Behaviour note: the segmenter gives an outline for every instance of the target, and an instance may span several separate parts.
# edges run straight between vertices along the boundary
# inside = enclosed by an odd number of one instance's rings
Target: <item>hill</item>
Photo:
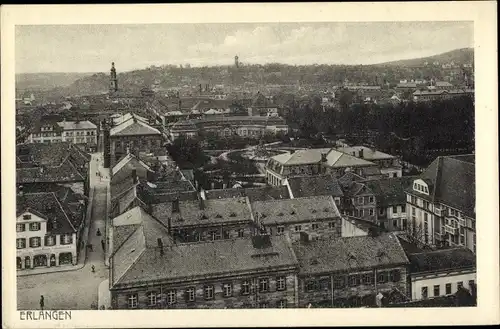
[[[431,64],[436,61],[440,63],[440,64],[449,63],[453,61],[458,64],[473,63],[474,57],[474,48],[463,48],[454,50],[444,53],[428,57],[412,59],[395,61],[378,64],[378,65],[397,66],[404,66],[409,67],[424,66],[424,63],[427,62]]]
[[[59,87],[65,87],[70,85],[74,82],[82,78],[92,75],[92,73],[23,73],[21,74],[16,74],[16,90],[20,91],[31,90],[48,90]]]

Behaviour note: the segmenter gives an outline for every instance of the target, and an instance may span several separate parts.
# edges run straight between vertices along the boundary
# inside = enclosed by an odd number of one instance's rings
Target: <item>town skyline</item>
[[[17,26],[16,31],[16,73],[83,73],[106,72],[109,61],[117,63],[121,72],[137,70],[152,66],[175,65],[189,65],[193,67],[233,65],[235,55],[239,56],[240,62],[250,65],[276,63],[290,65],[371,65],[394,61],[427,57],[459,49],[473,47],[473,27],[471,22],[371,22],[367,23],[327,23],[209,24],[160,24],[138,25],[71,25]],[[28,50],[35,41],[43,44],[36,53]],[[124,51],[123,44],[128,44],[129,52]]]

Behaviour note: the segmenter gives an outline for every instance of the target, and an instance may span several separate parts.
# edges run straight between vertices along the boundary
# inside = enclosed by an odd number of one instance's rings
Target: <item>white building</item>
[[[52,191],[47,193],[38,193],[22,194],[18,195],[17,200],[16,239],[16,261],[18,270],[33,269],[33,268],[57,266],[66,264],[75,265],[77,261],[77,231],[72,222],[72,218],[70,212],[66,212],[63,206]]]
[[[455,248],[410,254],[409,253],[410,267],[411,300],[419,300],[453,295],[462,287],[471,291],[476,284],[476,263],[475,256],[470,250],[463,248]]]
[[[56,123],[62,130],[62,141],[70,142],[76,144],[97,144],[97,126],[89,121],[64,121]]]

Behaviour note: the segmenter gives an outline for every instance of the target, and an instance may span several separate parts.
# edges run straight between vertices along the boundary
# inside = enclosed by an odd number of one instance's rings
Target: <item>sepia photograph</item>
[[[102,317],[122,310],[132,317],[139,311],[198,310],[300,309],[309,310],[375,309],[385,311],[433,308],[474,310],[489,291],[487,280],[480,280],[478,249],[483,232],[488,230],[488,222],[476,222],[476,217],[498,222],[498,209],[479,209],[476,179],[483,165],[476,156],[479,151],[476,92],[485,86],[477,76],[477,27],[473,19],[320,21],[294,20],[215,22],[20,24],[13,25],[12,98],[9,108],[2,106],[2,126],[7,111],[15,122],[15,136],[8,136],[11,149],[9,174],[16,187],[6,193],[2,183],[2,205],[8,200],[15,209],[15,250],[12,225],[8,229],[15,297],[9,302],[24,326],[40,325],[44,321],[70,321],[78,311],[94,311]],[[497,152],[484,159],[498,166]]]

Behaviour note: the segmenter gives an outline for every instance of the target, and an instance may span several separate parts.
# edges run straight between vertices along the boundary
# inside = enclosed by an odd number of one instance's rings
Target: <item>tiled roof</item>
[[[128,177],[130,178],[125,179],[120,182],[116,184],[111,184],[110,187],[111,200],[113,201],[114,199],[118,197],[122,194],[134,187],[138,184],[138,182],[134,182],[133,177]]]
[[[119,125],[124,122],[125,122],[134,118],[145,123],[148,123],[148,120],[145,118],[141,116],[134,113],[127,113],[123,115],[115,114],[117,115],[113,115],[113,121],[114,125]]]
[[[338,168],[338,167],[361,166],[367,166],[374,165],[373,163],[363,159],[358,158],[354,156],[332,149],[327,155],[327,164],[331,167]]]
[[[137,118],[135,114],[128,119],[111,128],[110,132],[110,136],[129,136],[152,135],[162,135],[158,129],[152,127],[142,120]]]
[[[291,223],[325,219],[340,217],[339,212],[335,204],[332,196],[314,196],[300,198],[266,201],[256,201],[251,204],[254,219],[265,225],[279,224],[284,223]]]
[[[350,172],[346,172],[345,174],[338,179],[339,183],[343,186],[348,186],[353,182],[358,181],[363,181],[366,179],[361,176],[357,175],[356,173]]]
[[[381,152],[380,151],[363,146],[352,146],[348,147],[343,147],[335,148],[339,151],[357,157],[361,157],[361,151],[362,153],[362,158],[369,161],[375,160],[386,159],[392,159],[396,158],[395,156]]]
[[[199,277],[234,275],[240,272],[269,270],[273,268],[296,267],[297,263],[289,238],[285,236],[269,236],[269,245],[257,249],[252,238],[243,238],[186,244],[180,244],[164,248],[164,255],[161,255],[158,248],[144,247],[144,238],[139,234],[134,233],[122,246],[115,255],[112,264],[112,271],[117,273],[113,277],[112,283],[115,287],[121,284],[132,284],[139,281],[193,279]],[[134,252],[138,257],[130,257],[130,248],[135,248]],[[118,271],[113,268],[119,263]],[[129,242],[130,240],[138,242]]]
[[[198,200],[198,195],[194,187],[190,181],[178,179],[170,179],[165,181],[161,181],[149,182],[141,181],[137,188],[138,190],[138,195],[145,203],[160,203],[177,199],[182,201],[187,200]]]
[[[206,200],[215,199],[235,198],[240,197],[249,197],[250,202],[257,201],[261,201],[279,199],[288,199],[290,198],[287,186],[270,187],[272,186],[264,186],[266,187],[246,188],[233,188],[221,189],[209,190],[205,191]]]
[[[43,165],[59,165],[67,158],[70,153],[76,157],[79,156],[84,158],[88,161],[90,161],[90,155],[68,142],[61,142],[59,143],[52,143],[48,144],[44,143],[34,143],[20,144],[16,146],[16,154],[21,163],[35,163]]]
[[[189,226],[196,225],[200,226],[215,225],[225,223],[246,221],[251,222],[251,215],[249,206],[245,198],[232,198],[230,199],[202,200],[192,201],[179,201],[179,212],[172,212],[173,202],[166,202],[153,205],[152,215],[163,223],[168,224],[168,218],[172,219],[171,223],[173,227],[178,226]]]
[[[80,225],[81,218],[73,218],[72,214],[68,211],[67,207],[63,206],[56,196],[55,192],[49,192],[45,193],[33,193],[25,194],[21,197],[18,196],[16,204],[16,215],[18,216],[25,212],[33,212],[48,221],[47,228],[47,232],[51,234],[67,234],[76,232],[76,227]]]
[[[16,173],[16,182],[18,183],[62,182],[84,182],[85,179],[80,172],[69,160],[66,160],[57,166],[47,166],[28,168],[17,168]]]
[[[56,123],[63,129],[66,130],[74,130],[93,129],[97,129],[97,126],[93,123],[89,121],[78,121],[80,122],[72,121],[64,121]]]
[[[411,263],[411,273],[413,274],[437,271],[457,270],[463,268],[475,268],[476,264],[476,257],[469,249],[463,248],[454,248],[452,249],[448,249],[418,253],[408,255]]]
[[[339,197],[343,196],[343,192],[341,188],[337,179],[330,175],[325,175],[323,176],[307,176],[288,178],[288,183],[293,194],[294,198],[301,197],[315,196],[322,195],[331,195],[335,197]]]
[[[293,153],[284,153],[271,157],[276,161],[284,165],[310,164],[319,163],[321,159],[322,154],[326,154],[331,150],[328,148],[320,148],[318,149],[314,149],[298,150]]]
[[[377,236],[363,236],[315,240],[307,242],[297,242],[293,244],[300,267],[300,274],[305,275],[310,275],[343,271],[347,272],[378,267],[408,264],[408,259],[396,236],[392,234],[382,234]]]
[[[434,201],[439,202],[462,211],[469,217],[475,217],[475,165],[472,161],[473,155],[461,156],[445,156],[436,158],[419,177],[427,181],[431,184],[430,194]],[[413,193],[417,193],[410,188],[406,190]]]
[[[192,110],[199,110],[203,111],[209,109],[229,109],[230,105],[231,105],[231,101],[227,100],[204,99],[197,102],[192,108]]]
[[[384,207],[396,205],[401,205],[406,203],[406,196],[405,189],[412,186],[413,181],[419,176],[404,176],[402,177],[392,178],[388,178],[376,180],[370,180],[365,183],[374,193],[377,199],[377,206],[381,206]]]
[[[112,169],[111,184],[116,184],[120,182],[126,178],[131,177],[132,171],[135,170],[138,177],[145,179],[148,171],[153,172],[149,166],[132,154],[129,153],[118,162]]]

